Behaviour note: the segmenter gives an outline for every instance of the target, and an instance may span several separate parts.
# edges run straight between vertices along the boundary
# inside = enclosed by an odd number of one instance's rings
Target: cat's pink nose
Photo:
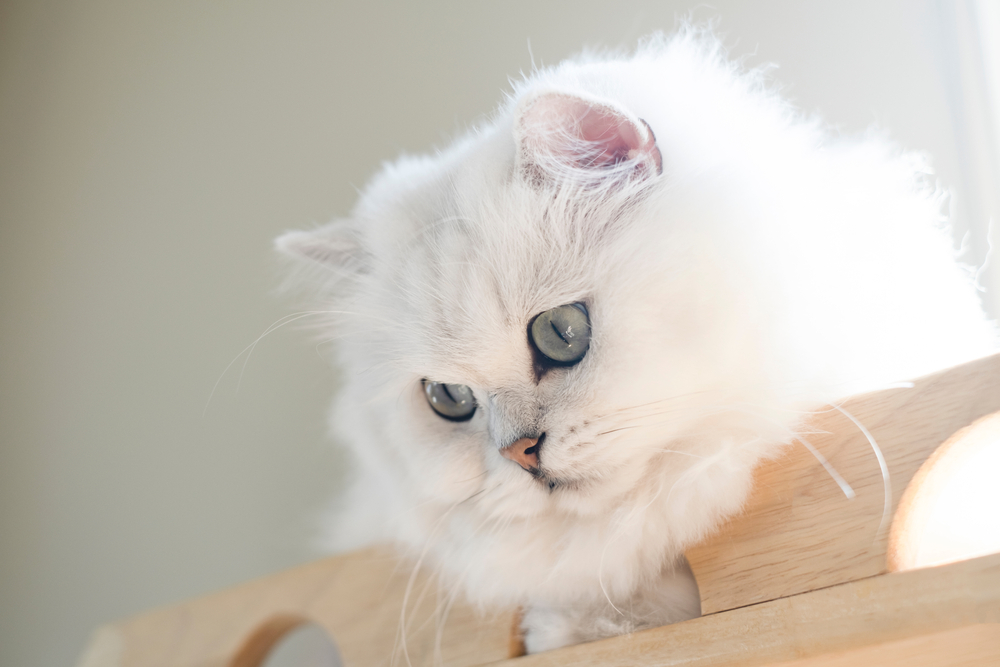
[[[540,448],[540,438],[522,438],[499,451],[505,457],[521,466],[525,470],[532,473],[538,473],[539,461],[538,451]]]

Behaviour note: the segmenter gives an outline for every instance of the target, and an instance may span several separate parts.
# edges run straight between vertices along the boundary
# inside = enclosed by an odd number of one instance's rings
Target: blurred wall
[[[346,473],[324,434],[324,413],[335,382],[319,348],[294,323],[262,338],[248,361],[238,353],[295,306],[273,293],[280,280],[270,240],[284,229],[308,226],[347,212],[359,188],[383,160],[442,144],[493,108],[512,77],[536,64],[554,63],[587,45],[627,45],[654,29],[672,30],[678,14],[718,20],[727,43],[751,65],[774,61],[788,96],[853,133],[877,122],[906,146],[930,150],[943,180],[962,189],[961,134],[949,96],[954,36],[941,19],[949,4],[922,0],[769,1],[715,0],[711,9],[695,0],[477,3],[159,2],[24,0],[0,3],[0,665],[71,665],[96,624],[237,582],[316,557],[310,543],[316,520]],[[985,223],[965,217],[959,231],[972,228],[973,260],[982,261]]]

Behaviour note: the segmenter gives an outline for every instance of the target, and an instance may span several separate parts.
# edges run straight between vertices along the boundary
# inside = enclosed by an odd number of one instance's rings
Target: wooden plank
[[[995,654],[996,640],[1000,635],[1000,554],[938,567],[883,575],[734,610],[722,612],[665,627],[495,663],[491,667],[623,667],[753,667],[788,662],[795,667],[839,667],[846,656],[880,655],[890,653],[893,646],[875,650],[886,643],[906,642],[895,647],[908,650],[922,645],[918,637],[929,637],[938,654],[948,654],[945,643],[971,637],[978,642],[969,648],[973,656]],[[952,643],[951,659],[970,657]],[[967,627],[979,628],[951,635],[951,631]],[[924,663],[935,667],[962,662]],[[851,667],[861,664],[884,664],[879,662],[851,662]]]
[[[868,665],[882,667],[982,667],[990,665],[1000,665],[1000,626],[993,624],[978,624],[949,631],[935,633],[843,652],[777,664],[773,667],[855,667]]]
[[[385,551],[370,550],[324,559],[224,591],[139,615],[98,630],[80,667],[255,667],[284,633],[302,622],[315,622],[332,636],[347,667],[364,665],[385,666],[393,664],[463,666],[507,658],[512,614],[479,615],[461,600],[454,600],[444,617],[449,600],[440,594],[436,582],[419,572],[411,581],[412,568]],[[400,611],[406,608],[404,646]]]
[[[703,613],[713,613],[885,573],[889,524],[883,524],[884,489],[881,469],[867,437],[847,416],[832,408],[815,416],[805,430],[816,433],[805,438],[827,458],[857,494],[851,501],[804,445],[794,445],[778,458],[762,465],[756,474],[755,489],[743,513],[720,528],[713,537],[686,552],[700,589]],[[870,432],[885,457],[891,488],[890,519],[911,478],[935,449],[955,432],[987,414],[1000,410],[1000,354],[916,380],[912,389],[891,389],[851,398],[842,407]]]

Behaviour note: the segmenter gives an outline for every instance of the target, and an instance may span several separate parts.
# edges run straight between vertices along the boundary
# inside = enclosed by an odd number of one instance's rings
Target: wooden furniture
[[[337,644],[345,665],[442,665],[457,667],[494,663],[508,667],[552,665],[678,665],[706,667],[768,665],[823,667],[873,665],[1000,665],[1000,553],[931,568],[903,570],[913,565],[907,540],[919,533],[920,482],[932,477],[934,463],[955,447],[951,435],[1000,410],[1000,358],[999,354],[917,380],[911,388],[895,388],[853,398],[812,418],[808,446],[800,443],[758,469],[754,493],[744,513],[722,526],[713,537],[686,552],[702,596],[703,617],[687,622],[521,658],[511,632],[516,614],[512,609],[480,615],[439,589],[435,582],[383,550],[370,550],[323,560],[226,590],[99,628],[79,667],[257,667],[280,636],[301,622],[312,621],[326,629]],[[842,478],[838,483],[821,458]]]

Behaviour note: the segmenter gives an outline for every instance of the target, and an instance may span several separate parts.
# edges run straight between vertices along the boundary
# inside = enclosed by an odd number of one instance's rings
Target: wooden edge
[[[1000,665],[1000,627],[996,624],[977,624],[958,628],[834,653],[775,664],[773,667],[853,667],[866,666],[889,667],[982,667],[986,665]]]
[[[495,663],[490,667],[630,667],[641,664],[675,667],[754,667],[845,652],[986,623],[1000,636],[1000,553],[939,567],[883,575],[711,615],[668,626]]]

